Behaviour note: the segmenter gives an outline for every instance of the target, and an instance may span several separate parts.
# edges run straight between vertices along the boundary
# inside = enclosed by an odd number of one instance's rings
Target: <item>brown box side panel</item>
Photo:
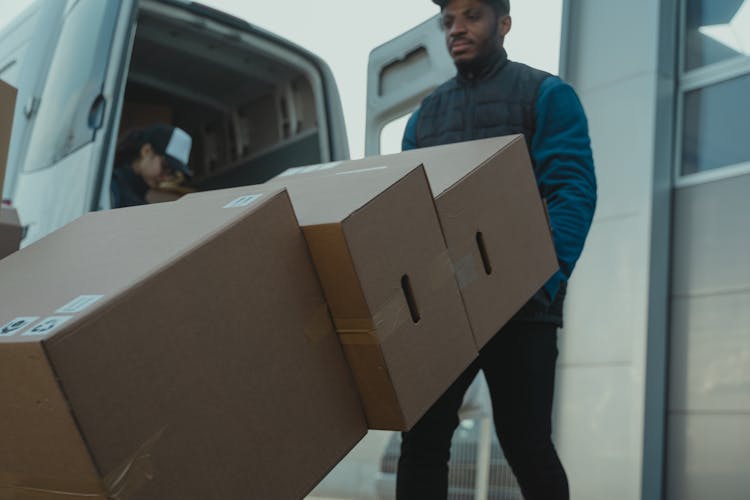
[[[364,414],[342,348],[325,311],[325,302],[303,238],[285,193],[279,195],[125,295],[73,334],[51,340],[50,355],[100,469],[106,474],[140,454],[149,457],[150,479],[133,492],[132,500],[285,499],[304,497],[366,433]]]
[[[436,199],[441,222],[478,348],[483,347],[508,320],[515,314],[558,268],[556,256],[548,224],[524,141],[516,140]]]
[[[0,343],[0,437],[0,499],[51,498],[49,491],[68,493],[66,498],[90,497],[102,493],[99,477],[63,395],[56,381],[43,348],[39,343]]]

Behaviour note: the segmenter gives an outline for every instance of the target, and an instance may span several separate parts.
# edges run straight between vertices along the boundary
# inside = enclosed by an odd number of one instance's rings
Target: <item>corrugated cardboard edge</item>
[[[406,430],[406,423],[398,396],[395,391],[379,341],[373,333],[356,333],[352,334],[339,335],[347,360],[350,365],[356,383],[359,390],[369,429],[392,430]]]
[[[370,311],[360,284],[359,279],[349,247],[347,243],[342,223],[329,223],[306,226],[301,228],[315,269],[324,294],[334,317],[346,317],[352,313],[346,309],[355,309],[359,311],[358,316]],[[330,252],[331,248],[337,249],[335,253]],[[340,290],[345,290],[349,293],[342,294]]]
[[[311,313],[305,324],[304,331],[305,336],[311,344],[317,344],[327,337],[334,327],[331,323],[331,319],[332,317],[327,303],[323,302]]]

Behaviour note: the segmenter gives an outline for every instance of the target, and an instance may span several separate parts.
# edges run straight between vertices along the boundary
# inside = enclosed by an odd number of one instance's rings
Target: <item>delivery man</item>
[[[560,269],[481,351],[479,357],[410,431],[403,434],[397,481],[397,497],[402,500],[445,499],[447,494],[447,476],[452,434],[459,423],[458,414],[465,392],[480,369],[484,371],[491,395],[495,427],[501,446],[527,500],[560,500],[569,498],[567,477],[551,440],[551,414],[557,353],[557,330],[562,324],[566,283],[582,250],[593,217],[596,200],[596,184],[586,116],[574,89],[560,79],[545,72],[509,60],[503,45],[511,26],[509,0],[433,0],[440,8],[447,48],[458,73],[426,97],[408,122],[403,141],[403,149],[411,149],[511,134],[523,134],[528,145],[540,193],[547,205]]]

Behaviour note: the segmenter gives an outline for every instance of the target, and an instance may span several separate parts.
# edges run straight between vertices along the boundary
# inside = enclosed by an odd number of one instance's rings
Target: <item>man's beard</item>
[[[499,34],[499,21],[495,20],[492,31],[497,38],[485,40],[485,45],[473,60],[459,62],[453,61],[456,67],[458,72],[465,77],[470,78],[481,73],[484,68],[490,63],[502,48],[504,40],[504,37]]]
[[[491,62],[500,50],[500,46],[496,47],[488,47],[474,58],[467,61],[454,61],[454,64],[457,70],[462,76],[470,78],[481,73]]]

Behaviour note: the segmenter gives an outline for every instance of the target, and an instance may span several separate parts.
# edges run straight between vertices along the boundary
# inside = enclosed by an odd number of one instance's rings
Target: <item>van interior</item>
[[[187,131],[194,138],[189,165],[195,176],[186,185],[173,191],[207,190],[262,183],[289,167],[323,162],[324,156],[319,127],[318,104],[323,102],[322,96],[316,96],[312,79],[318,78],[312,66],[273,39],[194,16],[189,12],[161,3],[143,1],[140,7],[125,92],[118,136],[122,138],[129,130],[157,122],[173,124]],[[159,202],[171,197],[163,195],[149,198]]]

